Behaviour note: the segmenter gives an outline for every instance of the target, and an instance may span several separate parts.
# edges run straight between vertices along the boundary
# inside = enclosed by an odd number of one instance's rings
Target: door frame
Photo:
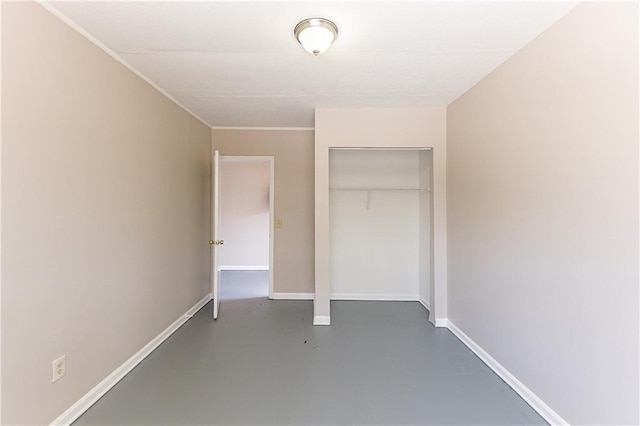
[[[213,302],[212,316],[214,321],[218,317],[220,301],[219,282],[218,253],[219,239],[218,241],[219,223],[219,210],[220,204],[219,199],[220,177],[220,158],[219,151],[214,149],[212,156],[211,179],[211,238],[209,242],[211,250],[210,282],[211,286],[211,295]]]
[[[268,298],[273,300],[274,288],[274,274],[273,270],[274,262],[275,213],[274,215],[275,207],[274,203],[275,197],[275,156],[238,156],[220,155],[220,163],[230,162],[234,162],[238,163],[243,162],[268,162],[270,171],[269,188],[269,275],[269,291]],[[220,178],[220,182],[223,187],[225,184],[224,179]],[[222,186],[220,190],[222,192]]]

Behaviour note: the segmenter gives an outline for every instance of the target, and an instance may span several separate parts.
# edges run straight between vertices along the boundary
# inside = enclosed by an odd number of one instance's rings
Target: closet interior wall
[[[330,264],[331,300],[393,300],[420,301],[428,307],[431,279],[432,248],[431,201],[430,193],[431,171],[431,151],[415,149],[356,149],[341,148],[329,150]]]

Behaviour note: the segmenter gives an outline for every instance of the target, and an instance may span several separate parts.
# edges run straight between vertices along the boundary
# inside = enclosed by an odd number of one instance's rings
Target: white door
[[[220,179],[219,152],[216,150],[214,154],[211,179],[212,194],[211,198],[212,202],[212,233],[213,237],[209,242],[211,246],[211,280],[213,300],[213,318],[217,319],[219,311],[220,301],[220,287],[218,265],[218,253],[220,246],[224,244],[224,240],[219,240],[219,195]]]

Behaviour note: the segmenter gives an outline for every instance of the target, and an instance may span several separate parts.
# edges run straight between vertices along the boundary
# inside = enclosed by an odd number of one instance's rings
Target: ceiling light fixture
[[[336,25],[328,19],[322,18],[308,18],[298,23],[294,29],[294,35],[303,48],[316,56],[328,49],[337,37],[338,33],[338,29]]]

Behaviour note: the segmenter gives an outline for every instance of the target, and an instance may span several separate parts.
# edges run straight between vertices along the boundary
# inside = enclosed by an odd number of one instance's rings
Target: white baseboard
[[[142,361],[154,350],[199,310],[210,301],[213,296],[209,293],[152,340],[86,394],[51,423],[51,425],[69,425],[77,419],[134,368]]]
[[[313,325],[317,326],[326,325],[330,325],[330,316],[315,316],[314,318]]]
[[[272,300],[314,300],[314,293],[272,293]]]
[[[490,368],[506,383],[517,393],[537,412],[549,423],[553,425],[568,425],[570,424],[561,417],[504,367],[454,324],[450,321],[447,321],[449,330],[456,336],[470,349]]]
[[[234,271],[269,271],[269,265],[222,265],[218,267],[219,271],[223,270]]]
[[[199,301],[183,315],[186,319],[190,319],[211,300],[213,299],[213,293],[209,293]],[[180,327],[185,321],[183,321],[176,329]],[[171,326],[165,330],[166,332]],[[180,321],[178,319],[176,322]]]
[[[436,317],[434,326],[438,328],[447,328],[449,323],[447,318],[437,318]],[[429,302],[424,298],[420,297],[418,301],[422,305],[424,306],[429,313],[430,318],[431,316],[431,310]]]
[[[356,294],[336,293],[332,293],[330,297],[331,300],[340,300],[363,301],[419,301],[419,296],[412,294]]]
[[[424,298],[423,297],[419,297],[418,302],[423,305],[429,312],[431,311],[429,302]]]
[[[448,319],[446,318],[437,318],[436,317],[434,326],[436,327],[447,328],[449,325]]]

